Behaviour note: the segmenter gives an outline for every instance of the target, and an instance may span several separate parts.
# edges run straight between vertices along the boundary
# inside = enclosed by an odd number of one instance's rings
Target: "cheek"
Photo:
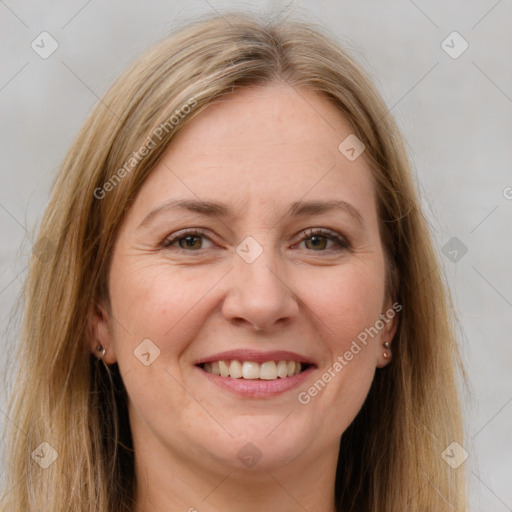
[[[171,337],[173,352],[179,352],[185,341],[193,335],[193,328],[197,329],[202,323],[197,317],[204,308],[203,302],[219,280],[218,272],[206,273],[198,267],[197,272],[191,272],[190,269],[171,268],[164,262],[150,263],[138,261],[130,262],[128,257],[119,257],[117,267],[113,265],[110,280],[111,299],[117,340],[117,352],[135,348],[143,339],[150,338],[161,350],[163,356],[168,350],[168,341]]]
[[[124,255],[117,258],[117,266],[113,265],[110,277],[110,284],[114,335],[112,340],[116,358],[129,396],[130,405],[140,417],[151,418],[153,414],[159,414],[152,419],[158,423],[158,417],[173,417],[177,408],[183,411],[190,407],[188,394],[176,392],[183,378],[180,367],[175,364],[203,324],[198,316],[202,310],[200,298],[205,296],[217,280],[214,276],[191,279],[187,272],[176,269],[170,269],[167,263],[136,260]]]
[[[324,362],[316,380],[300,390],[299,401],[305,409],[304,413],[315,428],[337,438],[343,433],[356,416],[367,396],[375,373],[375,352],[373,348],[378,338],[367,336],[366,343],[360,341],[369,327],[374,326],[380,315],[384,296],[384,278],[377,260],[374,265],[347,265],[339,268],[337,272],[330,274],[328,279],[315,279],[316,286],[310,281],[303,283],[303,297],[308,297],[307,309],[311,310],[312,318],[316,318],[315,324],[320,330],[318,334],[329,355]]]
[[[351,343],[367,328],[374,325],[380,314],[384,296],[384,281],[382,273],[377,269],[354,266],[341,267],[339,271],[316,283],[305,284],[303,296],[307,301],[307,305],[320,320],[327,333],[332,356],[336,357],[347,350]]]

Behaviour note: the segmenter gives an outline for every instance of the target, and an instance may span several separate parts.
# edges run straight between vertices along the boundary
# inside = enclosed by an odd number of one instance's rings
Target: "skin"
[[[315,92],[276,85],[245,89],[209,107],[184,129],[143,185],[124,222],[114,248],[109,279],[110,307],[100,305],[93,320],[96,338],[90,343],[93,351],[99,342],[106,348],[105,363],[118,363],[129,397],[129,417],[134,441],[137,483],[136,512],[182,511],[334,511],[334,482],[340,436],[356,416],[366,398],[376,370],[388,364],[382,343],[391,341],[396,329],[396,316],[306,405],[298,403],[297,394],[307,389],[349,348],[352,341],[392,306],[385,289],[385,265],[371,172],[364,155],[350,163],[337,147],[354,130],[338,110]],[[270,398],[243,398],[218,388],[194,364],[199,358],[235,348],[294,351],[311,357],[317,366],[302,386]],[[225,202],[234,215],[233,219],[207,216],[185,210],[162,210],[139,227],[151,211],[174,198]],[[309,201],[344,200],[360,212],[362,222],[340,209],[305,217],[290,216],[290,205],[299,200]],[[185,241],[164,248],[161,243],[175,232],[201,227],[205,232],[188,250]],[[238,245],[251,235],[264,250],[254,262],[248,263],[235,252]],[[151,339],[161,354],[147,367],[132,353],[144,339]],[[324,228],[336,232],[350,243],[347,249],[326,238],[299,237],[306,228]],[[236,455],[250,441],[262,456],[253,467],[245,467]]]

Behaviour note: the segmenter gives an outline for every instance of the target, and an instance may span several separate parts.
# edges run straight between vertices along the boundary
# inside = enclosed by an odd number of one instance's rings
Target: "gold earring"
[[[383,357],[387,359],[391,358],[391,354],[390,345],[388,342],[385,342],[384,344],[384,348],[387,350],[383,353]]]

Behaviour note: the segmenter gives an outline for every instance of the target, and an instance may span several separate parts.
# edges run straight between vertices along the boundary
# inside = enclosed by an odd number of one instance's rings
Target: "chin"
[[[289,421],[290,417],[285,420],[286,414],[276,414],[262,417],[257,419],[253,416],[240,417],[226,424],[226,428],[232,436],[226,435],[219,439],[212,439],[212,444],[204,445],[205,437],[201,438],[204,449],[210,453],[212,457],[224,465],[237,470],[245,468],[252,471],[270,470],[290,463],[311,445],[313,433],[308,434],[304,429],[304,424],[300,431]]]

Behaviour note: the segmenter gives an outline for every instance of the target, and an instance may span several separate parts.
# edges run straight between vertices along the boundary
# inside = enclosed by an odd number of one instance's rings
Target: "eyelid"
[[[160,245],[162,248],[166,248],[171,247],[171,244],[175,243],[180,239],[186,236],[191,235],[201,236],[213,242],[204,229],[200,228],[185,228],[169,235],[162,241]],[[186,251],[188,252],[200,252],[198,251]],[[186,250],[178,247],[178,249]]]
[[[351,245],[345,236],[342,235],[337,232],[327,228],[308,228],[301,231],[300,236],[300,242],[301,242],[313,236],[321,236],[336,242],[343,249],[351,249]],[[329,252],[327,251],[311,251],[314,252]]]
[[[351,249],[351,244],[346,238],[346,237],[333,230],[326,228],[306,228],[299,233],[299,242],[293,245],[292,248],[305,240],[314,236],[320,236],[337,243],[339,248],[334,248],[334,250],[347,250]],[[207,230],[200,228],[185,228],[167,236],[160,244],[161,248],[168,248],[170,247],[179,240],[188,236],[200,236],[214,243],[210,236],[207,235]],[[176,249],[191,253],[195,252],[199,253],[200,251],[209,248],[203,248],[196,250],[189,250],[178,247]],[[309,251],[312,252],[332,252],[332,247],[331,250],[315,251]]]

